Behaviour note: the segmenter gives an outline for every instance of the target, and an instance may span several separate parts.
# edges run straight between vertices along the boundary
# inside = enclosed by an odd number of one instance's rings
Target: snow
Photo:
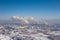
[[[36,39],[37,40],[51,40],[47,38],[49,36],[47,35],[42,34],[44,33],[40,33],[38,34],[29,34],[31,35],[23,34],[18,34],[22,37],[31,37]]]
[[[9,37],[1,34],[0,34],[0,40],[14,40]]]
[[[56,35],[60,35],[60,31],[54,31],[54,33],[52,34]]]

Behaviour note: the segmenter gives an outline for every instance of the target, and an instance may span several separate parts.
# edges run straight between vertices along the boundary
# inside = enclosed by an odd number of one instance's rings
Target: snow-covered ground
[[[8,36],[0,34],[0,40],[14,40],[12,39]]]
[[[48,35],[47,35],[41,32],[37,32],[38,28],[37,30],[36,28],[32,26],[34,28],[28,28],[24,26],[24,28],[21,28],[22,26],[17,27],[19,28],[15,27],[13,29],[13,25],[12,27],[6,26],[2,27],[1,25],[0,31],[1,29],[0,34],[0,39],[3,40],[52,40],[48,38],[50,36]],[[28,27],[29,27],[29,26],[28,25]]]

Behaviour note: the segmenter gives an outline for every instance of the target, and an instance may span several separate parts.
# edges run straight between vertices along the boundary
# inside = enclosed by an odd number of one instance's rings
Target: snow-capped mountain
[[[12,16],[11,19],[5,20],[1,20],[0,24],[1,23],[15,23],[26,24],[44,24],[48,25],[48,22],[46,20],[40,19],[33,17],[22,17],[16,16]]]
[[[33,17],[25,17],[13,16],[11,21],[24,24],[47,24],[48,26],[48,22],[46,20],[40,19]]]

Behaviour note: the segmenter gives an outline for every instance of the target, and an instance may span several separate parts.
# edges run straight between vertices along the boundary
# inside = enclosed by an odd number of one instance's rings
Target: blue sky
[[[12,16],[16,16],[14,15],[19,16],[31,16],[39,18],[52,19],[57,19],[58,18],[59,20],[60,16],[60,0],[0,0],[0,18],[5,18],[3,17],[10,18]]]

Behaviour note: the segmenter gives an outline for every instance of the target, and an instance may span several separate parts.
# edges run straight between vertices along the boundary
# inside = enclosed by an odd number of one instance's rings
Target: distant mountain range
[[[60,24],[60,20],[58,19],[50,20],[40,19],[32,17],[22,17],[16,16],[12,16],[10,19],[6,20],[0,20],[0,23],[14,23],[27,24],[47,24],[45,25],[52,24]]]
[[[60,19],[54,19],[53,20],[49,20],[47,21],[51,24],[59,24],[60,26]]]
[[[0,23],[15,23],[26,24],[47,24],[48,26],[48,22],[46,20],[34,18],[35,17],[23,17],[13,16],[13,18],[12,16],[10,20],[0,20]]]

